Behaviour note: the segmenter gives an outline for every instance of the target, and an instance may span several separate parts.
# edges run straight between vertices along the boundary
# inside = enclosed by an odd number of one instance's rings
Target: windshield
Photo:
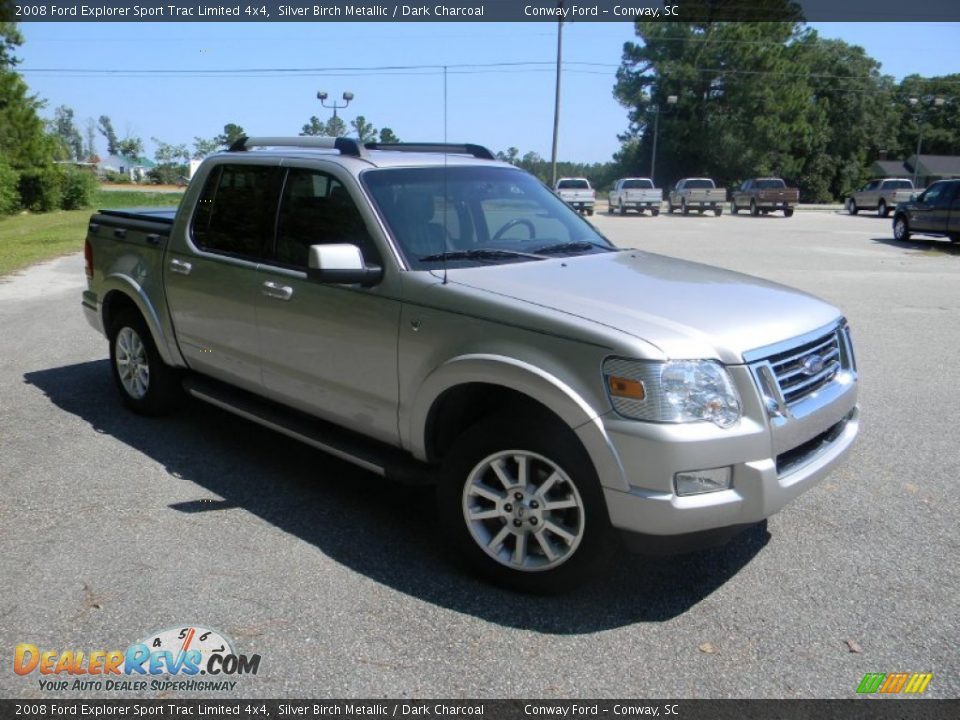
[[[634,179],[630,180],[625,180],[622,185],[622,189],[653,189],[653,184],[651,180],[645,179]]]
[[[409,266],[414,269],[432,269],[442,267],[470,267],[486,264],[536,261],[551,257],[607,252],[616,249],[587,222],[534,177],[520,170],[498,167],[461,166],[422,168],[390,168],[364,171],[361,178]]]
[[[567,179],[558,181],[557,188],[560,189],[590,189],[588,181],[584,179]]]
[[[757,181],[756,186],[760,189],[782,189],[786,187],[785,182],[781,179],[761,179]]]
[[[684,181],[684,189],[712,189],[715,187],[713,181],[709,179],[692,179]]]

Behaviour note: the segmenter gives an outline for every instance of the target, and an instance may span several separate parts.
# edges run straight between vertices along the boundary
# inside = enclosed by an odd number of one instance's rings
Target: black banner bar
[[[408,700],[379,699],[359,700],[0,700],[0,717],[39,720],[58,718],[226,718],[247,720],[293,718],[306,720],[392,718],[425,718],[515,720],[608,718],[629,719],[653,717],[675,720],[818,720],[954,720],[960,716],[960,700],[863,698],[848,700]]]
[[[442,1],[324,0],[279,2],[263,0],[233,0],[185,2],[181,0],[140,0],[133,2],[92,0],[0,0],[11,8],[12,20],[19,22],[315,22],[331,21],[468,22],[530,21],[619,22],[641,20],[670,22],[717,21],[773,21],[790,20],[868,22],[931,22],[960,21],[960,3],[956,0],[842,0],[769,0],[762,2],[755,0],[451,0]]]

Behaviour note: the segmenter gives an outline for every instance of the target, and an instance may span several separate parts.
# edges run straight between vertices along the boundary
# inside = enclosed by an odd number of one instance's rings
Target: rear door
[[[920,202],[920,210],[917,217],[912,223],[913,228],[920,232],[946,233],[952,200],[952,190],[949,183],[937,182],[932,185],[922,194]]]
[[[175,243],[186,252],[169,252],[165,258],[164,279],[170,312],[181,352],[192,369],[251,390],[259,391],[261,383],[256,307],[260,284],[258,266],[269,251],[282,172],[275,161],[245,164],[225,164],[215,167],[208,176],[188,228],[187,243]]]
[[[338,177],[328,171],[290,167],[280,199],[275,245],[271,257],[262,264],[256,296],[265,394],[270,397],[343,426],[392,443],[398,442],[397,409],[398,400],[397,341],[401,309],[397,273],[385,272],[384,281],[372,288],[323,284],[306,278],[309,247],[314,244],[352,243],[360,247],[367,263],[384,265],[369,228],[353,197],[359,193],[348,176]]]

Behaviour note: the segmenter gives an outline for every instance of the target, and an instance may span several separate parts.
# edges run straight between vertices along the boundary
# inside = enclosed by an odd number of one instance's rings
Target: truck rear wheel
[[[722,215],[723,210],[722,206],[719,205],[715,205],[713,209],[714,215],[718,217]]]
[[[793,216],[794,212],[795,211],[791,208],[784,208],[783,212],[784,216],[788,218]]]
[[[554,593],[573,589],[603,567],[616,546],[616,534],[610,524],[596,471],[575,434],[558,420],[536,414],[521,417],[507,414],[490,416],[472,427],[454,443],[444,460],[442,480],[436,491],[440,520],[455,549],[476,573],[495,583],[523,592]]]
[[[756,217],[760,214],[755,200],[751,199],[750,206],[750,216]]]
[[[881,199],[878,205],[877,212],[879,217],[887,217],[889,214],[889,209],[884,199]]]
[[[668,201],[667,210],[668,214],[674,214],[675,210],[674,206],[673,206],[672,202]]]
[[[686,202],[685,197],[681,202],[681,211],[683,215],[688,215],[689,213],[689,209]]]
[[[622,216],[626,215],[626,209],[622,200],[622,198],[619,203],[619,214]]]
[[[139,313],[131,309],[121,309],[112,321],[109,333],[111,369],[122,400],[127,407],[139,414],[153,416],[165,414],[174,408],[182,396],[178,373],[172,368],[164,364],[158,352],[149,330]]]
[[[739,209],[735,201],[731,201],[730,207],[731,213],[735,215],[739,213]]]

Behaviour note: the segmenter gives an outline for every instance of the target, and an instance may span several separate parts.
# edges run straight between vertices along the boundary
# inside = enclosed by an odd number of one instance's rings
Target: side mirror
[[[377,265],[366,266],[360,248],[352,244],[317,244],[310,246],[307,273],[308,278],[321,283],[359,285],[368,288],[379,283],[383,275],[383,269]]]

